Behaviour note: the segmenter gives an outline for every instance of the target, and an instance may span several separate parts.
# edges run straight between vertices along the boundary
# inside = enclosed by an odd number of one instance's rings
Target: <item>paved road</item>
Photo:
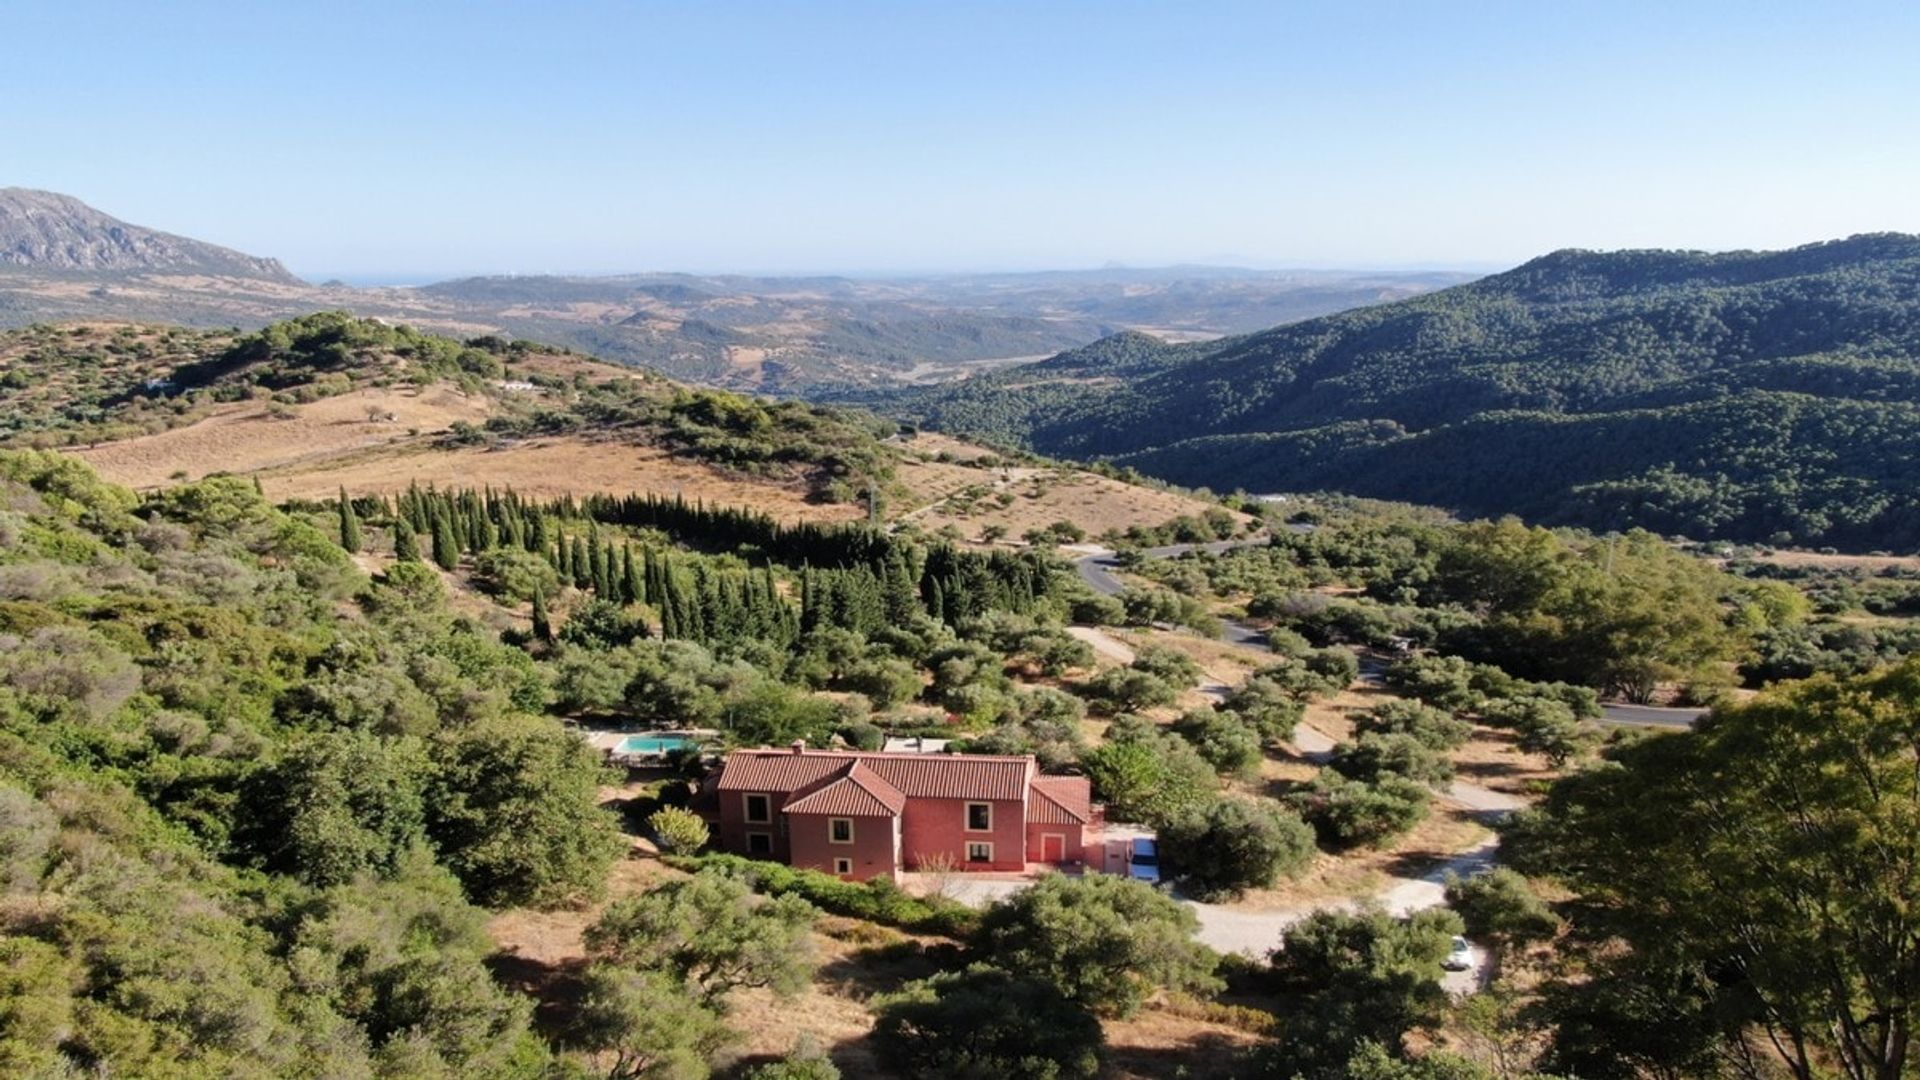
[[[1261,958],[1278,946],[1287,929],[1317,911],[1358,911],[1363,904],[1373,904],[1399,917],[1445,904],[1444,887],[1449,876],[1470,877],[1495,865],[1498,841],[1490,840],[1457,854],[1416,876],[1394,877],[1368,896],[1266,909],[1252,909],[1177,898],[1194,912],[1200,924],[1196,939],[1217,950]],[[946,895],[970,906],[985,907],[1031,886],[1032,880],[1010,876],[958,874],[946,883]],[[1514,797],[1457,782],[1447,795],[1492,817],[1500,817],[1524,804]],[[1468,971],[1447,973],[1441,985],[1452,994],[1469,993],[1484,983],[1487,956],[1476,947],[1474,967]],[[1304,748],[1320,734],[1303,724],[1295,739]]]
[[[1083,579],[1097,592],[1107,595],[1118,595],[1126,590],[1126,586],[1114,573],[1120,566],[1117,552],[1097,545],[1069,545],[1069,549],[1083,554],[1074,562]],[[1141,549],[1140,556],[1146,559],[1174,558],[1196,551],[1219,554],[1242,547],[1263,546],[1271,542],[1268,537],[1262,537],[1212,542],[1200,544],[1179,544]]]
[[[1609,703],[1602,706],[1603,722],[1621,725],[1684,729],[1689,728],[1709,710],[1696,708],[1673,708]]]
[[[1074,564],[1082,578],[1096,593],[1116,597],[1128,589],[1116,574],[1120,564],[1115,551],[1094,545],[1082,545],[1072,549],[1085,552]],[[1142,557],[1149,559],[1175,558],[1195,551],[1205,551],[1218,554],[1237,548],[1269,544],[1267,537],[1249,539],[1219,541],[1201,544],[1180,544],[1142,549]],[[1233,644],[1262,649],[1269,647],[1266,634],[1258,628],[1235,620],[1222,620],[1222,639]]]

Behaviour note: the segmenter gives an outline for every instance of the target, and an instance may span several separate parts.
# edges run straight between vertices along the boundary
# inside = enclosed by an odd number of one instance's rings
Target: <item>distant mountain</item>
[[[456,335],[500,334],[566,346],[708,385],[817,398],[863,393],[903,384],[937,383],[1087,344],[1129,328],[1180,338],[1212,337],[1411,296],[1465,280],[1464,274],[1252,270],[1196,267],[869,278],[822,276],[772,277],[654,273],[608,276],[494,276],[459,279],[413,288],[354,288],[334,281],[315,287],[296,280],[279,263],[123,223],[67,196],[20,189],[0,190],[0,328],[43,322],[99,320],[251,328],[320,310],[342,310]]]
[[[275,259],[254,257],[223,247],[130,224],[64,194],[21,188],[0,188],[0,266],[63,273],[102,274],[156,273],[214,275],[296,284],[300,282]]]
[[[876,403],[944,429],[1020,443],[1054,454],[1109,458],[1180,483],[1262,491],[1329,489],[1608,528],[1639,525],[1670,533],[1881,547],[1920,547],[1920,237],[1882,233],[1777,252],[1563,251],[1454,289],[1204,344],[1167,344],[1135,333],[951,386],[898,393]]]

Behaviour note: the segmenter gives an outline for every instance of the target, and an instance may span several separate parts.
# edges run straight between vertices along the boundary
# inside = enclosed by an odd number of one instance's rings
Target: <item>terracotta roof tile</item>
[[[858,762],[907,798],[973,799],[991,801],[1024,801],[1034,770],[1033,758],[1006,756],[775,750],[737,750],[727,755],[718,789],[724,791],[796,792],[835,777],[850,762]]]
[[[1092,818],[1090,782],[1086,777],[1052,776],[1038,776],[1032,780],[1032,789],[1035,795],[1028,812],[1028,822],[1047,824],[1087,824]]]
[[[785,813],[855,816],[898,816],[906,805],[906,796],[860,762],[856,761],[845,768],[839,777],[788,803],[784,807]]]

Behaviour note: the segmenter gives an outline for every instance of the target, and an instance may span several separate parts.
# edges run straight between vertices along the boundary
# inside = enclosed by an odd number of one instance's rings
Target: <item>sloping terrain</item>
[[[395,494],[414,486],[511,489],[529,498],[637,494],[754,508],[782,522],[855,520],[867,514],[867,488],[879,490],[884,514],[936,532],[950,525],[967,539],[1020,536],[1066,520],[1093,534],[1154,527],[1213,508],[1206,500],[1033,460],[1007,461],[985,449],[931,434],[905,439],[892,424],[851,410],[766,401],[681,385],[648,372],[490,337],[456,341],[325,312],[246,335],[133,325],[44,326],[0,334],[0,445],[63,448],[110,480],[145,492],[223,472],[255,476],[271,499],[329,499],[342,488],[364,495]]]
[[[1329,489],[1605,528],[1643,526],[1668,533],[1872,547],[1920,546],[1920,441],[1920,237],[1875,235],[1773,253],[1559,252],[1500,275],[1430,295],[1206,344],[1165,344],[1135,333],[962,384],[895,395],[881,406],[947,430],[1025,444],[1048,454],[1107,457],[1179,483],[1265,491]]]

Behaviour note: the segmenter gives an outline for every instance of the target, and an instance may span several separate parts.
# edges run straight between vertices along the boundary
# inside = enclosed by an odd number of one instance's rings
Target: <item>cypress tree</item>
[[[401,514],[395,517],[394,534],[394,553],[397,561],[406,562],[419,562],[421,557],[417,536],[405,515]]]
[[[642,602],[645,598],[645,584],[641,563],[644,559],[636,558],[631,545],[626,545],[623,550],[623,600],[627,603]]]
[[[575,536],[572,541],[571,562],[571,575],[575,587],[585,590],[592,582],[592,564],[587,545],[582,538]]]
[[[446,515],[437,515],[433,522],[433,560],[443,569],[451,571],[459,565],[460,549],[452,523]]]
[[[553,639],[552,630],[543,591],[538,590],[534,593],[532,615],[532,630],[535,638],[544,643],[551,643]]]
[[[361,550],[363,543],[362,529],[356,512],[342,485],[339,494],[339,543],[348,553],[356,553]]]

